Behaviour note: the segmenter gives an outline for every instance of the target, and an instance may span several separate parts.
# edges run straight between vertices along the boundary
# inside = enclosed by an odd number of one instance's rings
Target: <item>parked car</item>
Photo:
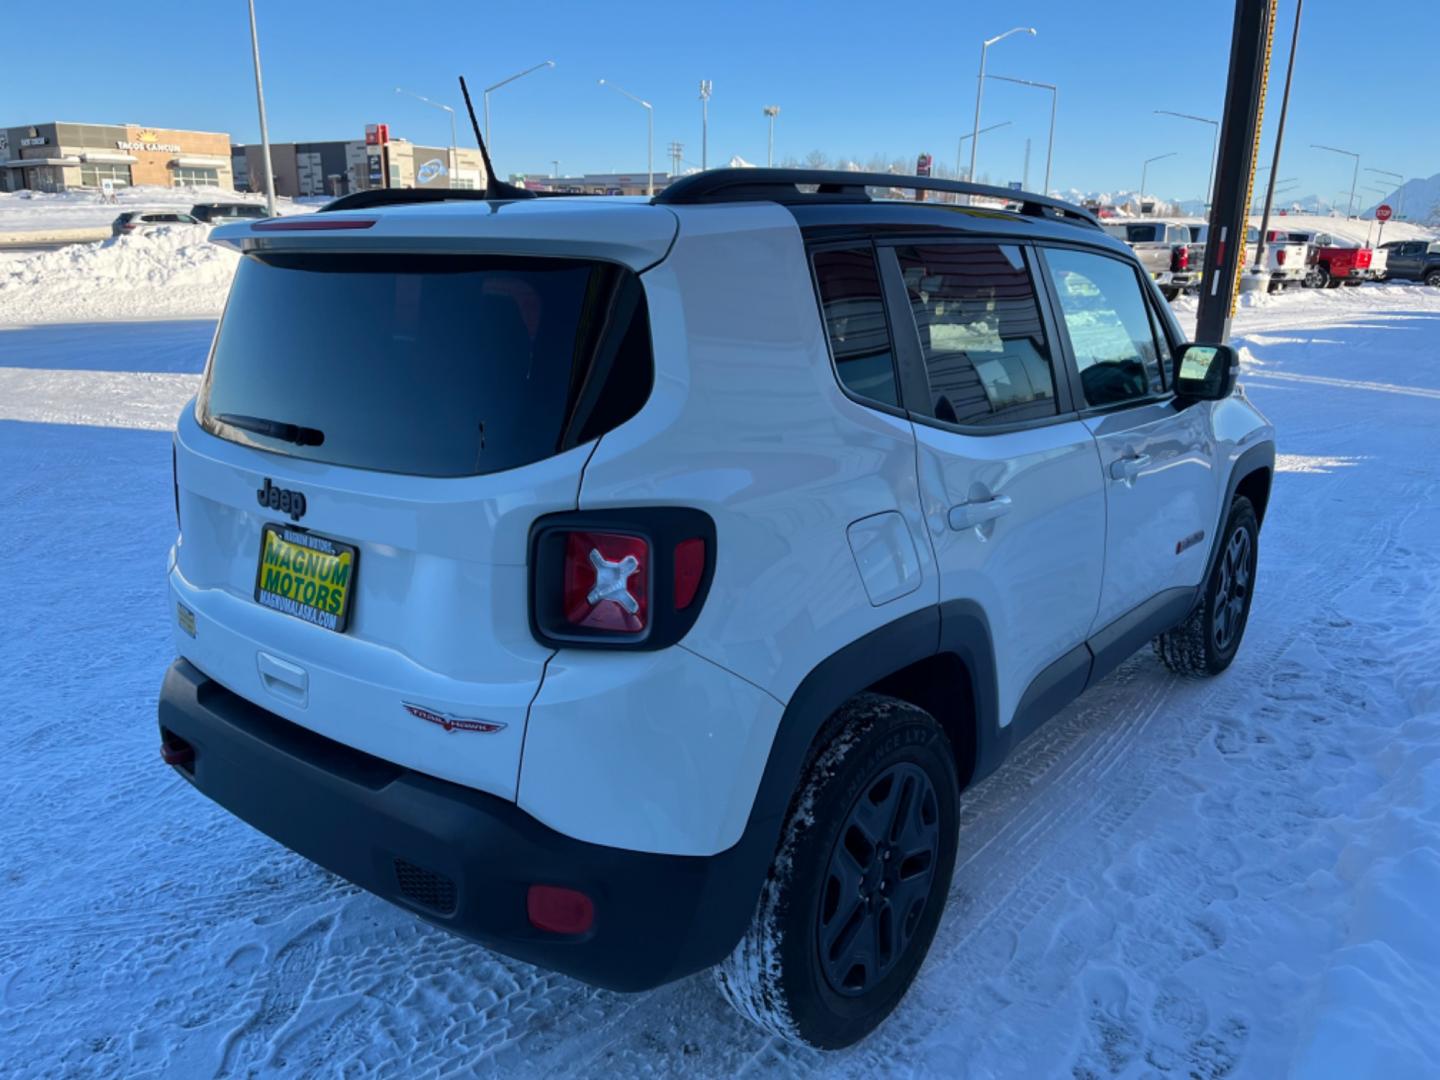
[[[201,222],[212,225],[216,225],[238,220],[262,219],[268,216],[266,209],[263,205],[252,203],[203,203],[192,206],[191,215]]]
[[[1387,278],[1396,280],[1419,281],[1433,287],[1440,287],[1440,242],[1423,240],[1394,241],[1381,246],[1387,251]]]
[[[1302,284],[1307,273],[1307,244],[1288,240],[1286,233],[1271,229],[1267,234],[1265,257],[1265,268],[1270,275],[1269,291],[1273,293],[1295,284]],[[1193,223],[1188,226],[1191,235],[1190,258],[1191,264],[1203,273],[1204,256],[1208,233],[1208,224]],[[1247,270],[1255,265],[1257,255],[1259,232],[1258,227],[1248,226],[1246,237],[1247,246],[1244,266]]]
[[[1309,271],[1308,262],[1309,246],[1305,242],[1291,240],[1285,231],[1272,229],[1266,232],[1264,269],[1270,274],[1269,291],[1273,293],[1294,285],[1303,285]],[[1247,229],[1247,267],[1255,265],[1258,249],[1260,229],[1250,225]]]
[[[163,226],[188,225],[197,225],[201,223],[190,214],[176,211],[127,211],[120,214],[112,224],[112,236],[118,236],[149,232]]]
[[[188,783],[283,844],[416,915],[514,956],[614,990],[641,991],[713,966],[721,993],[745,1016],[780,1037],[824,1048],[855,1043],[895,1009],[922,964],[951,890],[962,790],[993,771],[1027,734],[1149,642],[1172,671],[1213,676],[1232,663],[1246,627],[1274,462],[1273,427],[1234,386],[1239,361],[1229,346],[1190,344],[1147,271],[1084,210],[1040,195],[1017,195],[1019,213],[871,199],[894,175],[723,168],[684,177],[650,200],[536,199],[508,185],[492,194],[393,190],[345,196],[314,216],[221,226],[211,237],[241,256],[196,400],[180,414],[172,446],[178,535],[167,572],[176,652],[157,707],[162,758]],[[908,188],[990,196],[996,189],[914,177]]]
[[[1201,272],[1201,262],[1193,258],[1190,250],[1191,236],[1190,229],[1186,224],[1155,219],[1137,221],[1107,221],[1103,226],[1106,232],[1130,246],[1167,300],[1174,300],[1183,292],[1196,286]]]
[[[1383,254],[1344,238],[1321,232],[1290,231],[1285,234],[1292,240],[1308,243],[1307,272],[1303,285],[1313,288],[1334,288],[1343,284],[1358,285],[1368,280],[1376,280],[1384,273],[1385,261]]]

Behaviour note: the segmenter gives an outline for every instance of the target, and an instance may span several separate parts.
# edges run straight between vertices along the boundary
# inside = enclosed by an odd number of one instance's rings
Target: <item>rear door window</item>
[[[1163,392],[1159,348],[1141,284],[1133,266],[1115,257],[1067,248],[1047,248],[1045,257],[1087,403],[1096,408],[1144,398]]]
[[[646,307],[639,279],[625,268],[588,260],[362,253],[250,253],[241,260],[201,388],[197,409],[202,426],[218,436],[278,453],[362,469],[432,476],[462,476],[492,473],[532,463],[596,437],[634,415],[648,396],[654,375]]]
[[[896,407],[899,402],[890,333],[886,318],[880,281],[872,247],[866,244],[849,248],[820,250],[813,255],[813,264],[825,327],[837,373],[842,384],[855,396]]]
[[[1058,413],[1051,359],[1032,278],[1023,250],[1012,244],[936,244],[896,249],[931,391],[928,415],[943,421],[965,425],[1005,424],[1047,418]]]

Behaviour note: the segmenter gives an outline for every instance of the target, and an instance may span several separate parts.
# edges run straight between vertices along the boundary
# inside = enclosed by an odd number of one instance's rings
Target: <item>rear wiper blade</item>
[[[253,432],[302,446],[318,446],[324,443],[324,433],[318,429],[264,418],[235,414],[221,413],[214,415],[214,419],[229,426]]]

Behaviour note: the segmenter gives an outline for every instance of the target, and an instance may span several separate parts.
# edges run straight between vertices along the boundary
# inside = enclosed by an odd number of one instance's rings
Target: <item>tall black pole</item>
[[[1273,31],[1276,0],[1237,0],[1226,93],[1197,320],[1196,341],[1214,345],[1226,341],[1244,259],[1246,225],[1263,104],[1266,74]]]
[[[1296,0],[1295,24],[1290,49],[1272,163],[1257,246],[1255,269],[1260,270],[1264,265],[1264,256],[1283,140],[1303,5],[1303,0]]]

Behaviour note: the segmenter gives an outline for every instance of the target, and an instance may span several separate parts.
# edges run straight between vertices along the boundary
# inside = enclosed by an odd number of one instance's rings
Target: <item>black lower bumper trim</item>
[[[713,857],[655,855],[589,844],[550,830],[509,801],[394,765],[303,729],[228,691],[182,659],[166,675],[158,709],[164,745],[189,745],[194,756],[175,772],[237,816],[312,861],[433,923],[511,956],[617,991],[646,990],[711,966],[731,951],[752,915],[769,853],[746,841]],[[595,904],[595,923],[583,936],[561,937],[530,927],[525,900],[530,884],[556,885],[584,891]]]

